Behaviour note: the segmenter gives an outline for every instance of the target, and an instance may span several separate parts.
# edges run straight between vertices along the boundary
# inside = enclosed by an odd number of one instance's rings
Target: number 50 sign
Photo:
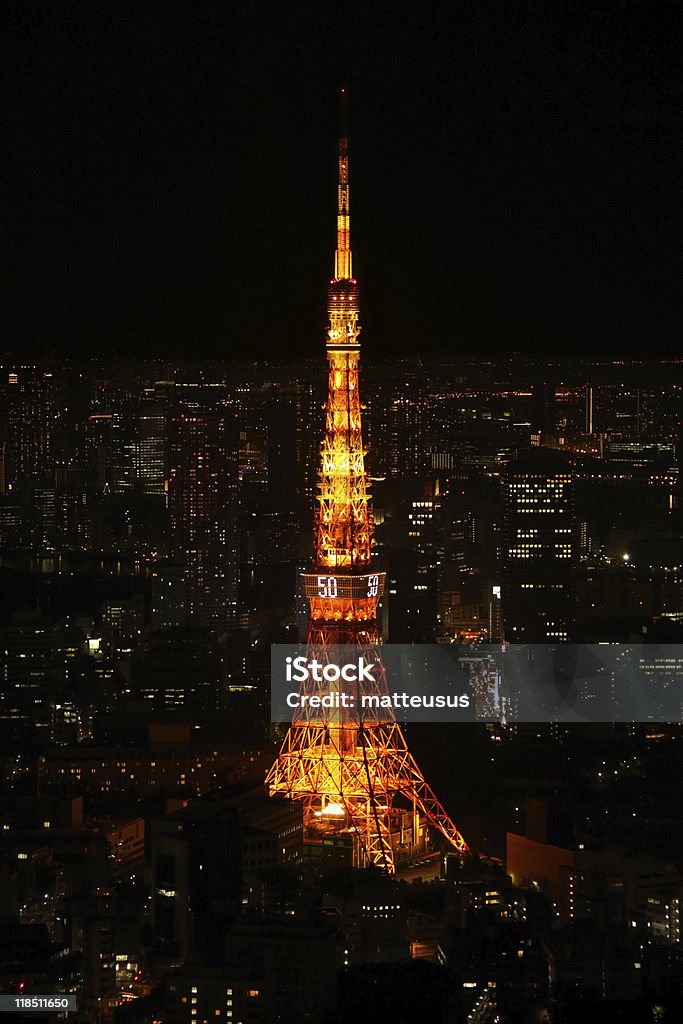
[[[324,599],[349,599],[356,600],[381,597],[384,590],[386,574],[383,572],[371,574],[346,574],[332,575],[303,573],[302,578],[306,597]]]

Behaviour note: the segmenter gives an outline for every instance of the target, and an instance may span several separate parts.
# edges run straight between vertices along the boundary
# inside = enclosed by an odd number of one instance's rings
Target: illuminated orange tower
[[[349,201],[349,162],[344,93],[342,89],[338,168],[337,242],[334,277],[329,286],[327,346],[329,369],[325,438],[322,444],[316,528],[315,571],[302,574],[303,589],[310,606],[309,646],[318,652],[333,645],[358,645],[375,650],[380,644],[376,610],[384,589],[385,577],[372,563],[373,521],[365,472],[358,379],[359,357],[358,286],[352,272]],[[399,850],[415,851],[426,848],[427,826],[434,826],[459,853],[468,852],[465,841],[433,793],[409,751],[401,729],[393,716],[375,717],[331,710],[324,719],[310,717],[306,711],[297,712],[266,780],[271,792],[303,800],[305,837],[314,843],[332,834],[351,836],[356,866],[374,864],[393,873]],[[386,693],[386,681],[378,654],[380,669],[379,689]]]

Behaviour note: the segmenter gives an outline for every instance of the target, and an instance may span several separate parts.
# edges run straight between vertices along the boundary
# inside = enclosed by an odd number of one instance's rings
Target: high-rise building
[[[138,487],[144,495],[163,495],[166,487],[167,465],[166,408],[156,395],[153,389],[146,389],[144,393],[138,409],[136,446],[136,475]]]
[[[137,453],[136,432],[137,396],[129,387],[118,387],[114,396],[111,407],[111,435],[110,487],[116,492],[125,492],[134,490],[136,477],[136,457]]]
[[[83,459],[87,482],[94,488],[101,492],[112,483],[112,414],[98,412],[90,415],[84,425],[83,432]]]
[[[0,396],[2,400],[2,411],[0,421],[0,441],[5,441],[4,486],[6,490],[29,480],[52,480],[54,472],[54,442],[55,406],[53,373],[38,366],[17,366],[3,372]]]
[[[392,643],[433,642],[437,626],[437,599],[443,530],[443,508],[439,497],[430,486],[409,484],[405,481],[388,481],[382,485],[383,499],[386,504],[387,515],[377,532],[382,545],[382,559],[387,568],[388,582],[383,601],[383,609],[388,617],[388,638]]]
[[[294,583],[299,545],[299,478],[297,462],[297,420],[296,407],[293,402],[274,397],[265,402],[262,412],[266,433],[266,454],[267,490],[256,516],[248,516],[257,529],[251,531],[255,560],[261,567],[260,572],[263,582],[259,603],[286,605],[289,601]]]
[[[188,606],[186,588],[186,571],[184,565],[156,561],[148,568],[151,581],[151,628],[166,630],[186,625],[188,617]]]
[[[386,370],[380,377],[375,370],[375,391],[368,399],[366,420],[369,447],[373,453],[372,475],[397,478],[421,476],[426,458],[428,430],[428,406],[426,393],[418,381],[386,376]]]
[[[317,425],[323,428],[323,422],[321,414],[321,406],[323,397],[315,383],[306,379],[296,381],[294,396],[296,409],[297,451],[299,491],[302,502],[309,508],[316,496],[316,471],[319,448]]]
[[[171,416],[169,500],[172,557],[185,565],[189,620],[222,632],[235,623],[237,607],[237,521],[239,433],[237,413],[230,402],[224,385],[178,385],[176,399]]]
[[[328,394],[315,527],[315,558],[313,571],[302,573],[302,587],[310,608],[308,644],[323,661],[335,645],[370,646],[378,657],[380,640],[376,610],[384,589],[386,573],[379,570],[373,559],[373,520],[365,471],[359,391],[359,317],[358,284],[352,273],[349,209],[349,158],[342,89],[342,128],[339,138],[337,232],[334,275],[328,290],[329,327],[327,332]],[[293,721],[267,779],[271,794],[303,801],[304,835],[313,856],[339,844],[349,849],[355,866],[372,864],[392,873],[398,859],[423,851],[429,836],[428,825],[433,826],[460,854],[467,851],[466,843],[424,778],[409,751],[402,730],[392,715],[329,712],[329,716],[313,718],[304,709]],[[376,689],[383,695],[389,691],[380,661]]]
[[[574,479],[570,463],[561,453],[539,449],[508,465],[503,481],[504,525],[502,605],[505,639],[509,642],[548,643],[566,642],[573,639],[576,613],[576,578],[578,551],[577,527],[574,506]]]
[[[386,413],[387,421],[387,434],[385,439],[388,461],[387,469],[390,476],[408,476],[420,473],[424,464],[424,446],[426,411],[425,397],[416,386],[410,387],[406,384],[404,389],[397,391],[390,399]]]
[[[297,438],[297,425],[296,406],[291,402],[273,396],[263,406],[263,416],[266,432],[268,496],[273,506],[283,513],[296,510],[298,491],[296,446]]]
[[[56,541],[56,501],[55,490],[53,486],[39,486],[34,489],[33,502],[34,532],[34,541],[38,548],[44,551],[50,551],[54,549]]]

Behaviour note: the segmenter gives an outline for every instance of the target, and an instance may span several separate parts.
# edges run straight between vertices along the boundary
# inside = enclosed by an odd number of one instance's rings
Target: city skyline
[[[325,374],[316,362],[177,367],[168,379],[154,363],[0,366],[0,732],[5,783],[0,807],[0,898],[7,944],[0,944],[0,990],[13,994],[30,971],[29,989],[77,993],[82,1021],[132,1016],[136,1023],[291,1019],[376,1020],[382,1005],[447,1024],[515,1019],[520,1012],[586,1015],[618,1009],[633,1024],[661,1005],[664,1021],[680,1018],[682,870],[678,785],[683,757],[681,724],[664,724],[657,700],[644,702],[641,723],[517,722],[513,705],[505,723],[407,723],[408,748],[473,851],[463,859],[436,840],[431,855],[409,849],[410,821],[403,821],[393,878],[348,868],[349,845],[311,841],[302,801],[270,796],[263,784],[284,736],[269,720],[270,644],[296,642],[307,621],[295,591],[297,572],[312,559],[314,481],[324,429]],[[480,670],[473,692],[484,706],[491,689],[484,650],[498,639],[574,636],[584,644],[619,643],[644,666],[646,686],[665,688],[677,678],[683,625],[680,463],[680,389],[667,366],[597,364],[552,387],[538,361],[433,365],[416,358],[364,367],[362,398],[379,562],[386,577],[380,628],[390,644],[443,644]],[[339,568],[323,567],[325,581],[341,588]],[[325,540],[333,566],[347,550]],[[375,588],[366,569],[354,580]],[[573,646],[561,665],[572,670]]]

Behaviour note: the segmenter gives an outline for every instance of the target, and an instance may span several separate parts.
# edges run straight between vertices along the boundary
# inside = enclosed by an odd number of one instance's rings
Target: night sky
[[[487,2],[458,4],[108,3],[4,4],[0,15],[4,136],[2,288],[2,349],[87,354],[290,357],[319,355],[324,341],[325,293],[334,251],[336,88],[346,83],[351,97],[352,167],[352,237],[356,276],[360,279],[364,350],[375,358],[430,352],[452,355],[520,350],[575,354],[676,352],[680,329],[681,46],[683,21],[681,2]]]

